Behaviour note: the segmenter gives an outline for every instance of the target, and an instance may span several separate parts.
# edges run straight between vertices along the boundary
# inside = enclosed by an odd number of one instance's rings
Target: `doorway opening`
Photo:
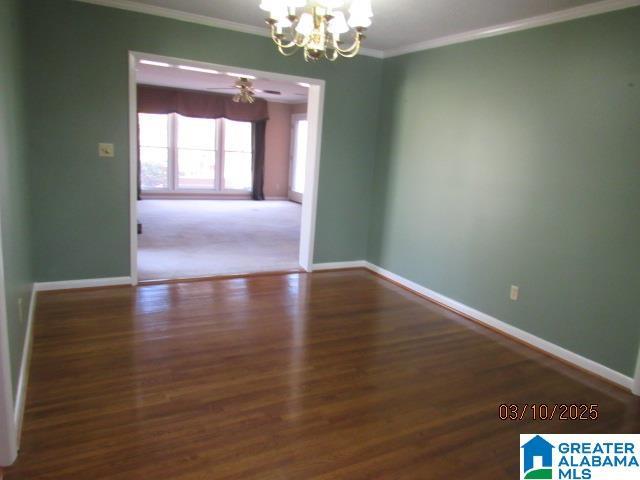
[[[164,280],[287,270],[312,270],[318,169],[324,88],[323,80],[312,79],[132,52],[130,56],[131,198],[131,282]]]

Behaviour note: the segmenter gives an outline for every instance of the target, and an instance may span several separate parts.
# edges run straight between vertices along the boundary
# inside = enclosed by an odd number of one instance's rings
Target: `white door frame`
[[[325,84],[324,80],[222,65],[132,51],[129,51],[129,146],[130,168],[130,247],[131,281],[132,285],[137,285],[138,281],[137,253],[138,247],[137,220],[137,163],[138,159],[137,138],[137,97],[136,64],[139,59],[153,60],[178,65],[190,65],[232,73],[243,73],[261,78],[307,84],[309,92],[307,117],[309,122],[309,127],[304,200],[302,204],[299,261],[300,267],[306,271],[312,271],[315,240],[318,183],[324,106]]]
[[[0,466],[7,466],[12,464],[15,460],[17,456],[17,430],[15,421],[12,374],[10,364],[10,348],[8,338],[7,306],[6,302],[2,242],[2,229],[0,220]]]

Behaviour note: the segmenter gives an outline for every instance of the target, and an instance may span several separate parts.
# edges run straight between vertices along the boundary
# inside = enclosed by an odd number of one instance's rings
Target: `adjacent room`
[[[0,0],[0,480],[203,480],[418,480],[470,478],[482,480],[638,480],[640,466],[640,0]]]
[[[139,280],[160,280],[299,269],[301,214],[305,177],[308,85],[301,82],[275,81],[242,72],[213,70],[194,62],[142,56],[136,62],[139,167],[137,208],[138,234],[137,266]]]

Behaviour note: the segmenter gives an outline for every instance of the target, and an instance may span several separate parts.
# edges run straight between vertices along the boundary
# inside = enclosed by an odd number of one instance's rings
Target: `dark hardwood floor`
[[[5,473],[6,479],[223,479],[298,480],[445,479],[450,478],[513,479],[519,476],[519,433],[640,432],[640,401],[627,392],[515,342],[418,297],[364,270],[266,276],[195,282],[39,294],[34,346],[21,450],[18,462]],[[599,404],[598,421],[501,421],[497,412],[501,403]]]

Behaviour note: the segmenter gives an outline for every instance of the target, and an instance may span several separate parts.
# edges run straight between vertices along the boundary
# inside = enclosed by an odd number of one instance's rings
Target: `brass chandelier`
[[[353,58],[358,54],[365,37],[364,33],[371,24],[372,11],[371,0],[352,0],[348,10],[349,16],[348,22],[344,12],[340,8],[344,5],[344,0],[261,0],[260,8],[270,13],[266,21],[271,31],[271,36],[277,47],[279,52],[288,57],[303,49],[305,61],[317,61],[323,58],[333,61],[340,57]],[[347,46],[340,36],[353,32]]]

